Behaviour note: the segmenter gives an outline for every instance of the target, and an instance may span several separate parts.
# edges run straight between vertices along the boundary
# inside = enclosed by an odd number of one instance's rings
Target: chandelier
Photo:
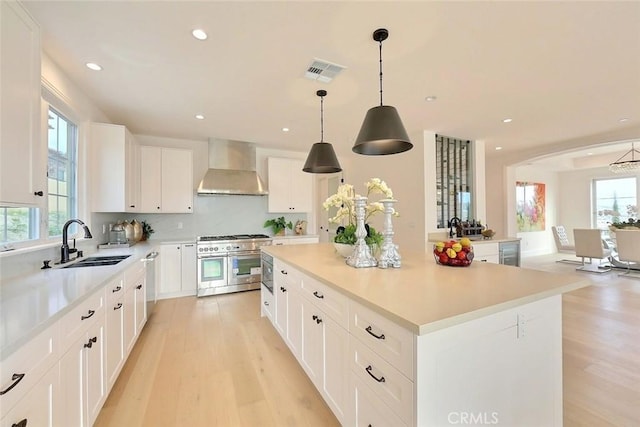
[[[640,158],[636,159],[635,157],[636,153],[640,154],[640,152],[634,148],[634,144],[632,141],[632,148],[626,153],[621,157],[614,162],[609,165],[609,170],[614,173],[631,173],[640,170]]]

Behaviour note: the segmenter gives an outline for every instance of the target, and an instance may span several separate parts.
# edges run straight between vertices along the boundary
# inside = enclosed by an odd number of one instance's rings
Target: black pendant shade
[[[342,170],[332,145],[323,141],[323,98],[328,93],[324,90],[319,90],[315,93],[321,98],[321,141],[313,144],[302,170],[309,173],[334,173],[342,171]]]
[[[373,34],[373,39],[379,43],[380,57],[380,105],[372,108],[368,110],[361,128],[353,147],[352,151],[359,154],[368,155],[386,155],[399,153],[410,150],[413,146],[410,140],[398,113],[395,107],[383,105],[382,96],[382,42],[388,38],[388,31],[385,29],[377,29]]]

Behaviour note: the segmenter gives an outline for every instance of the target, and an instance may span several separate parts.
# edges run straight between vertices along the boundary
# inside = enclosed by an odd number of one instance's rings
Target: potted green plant
[[[280,235],[284,235],[287,227],[289,229],[293,229],[293,225],[291,221],[287,222],[283,216],[282,217],[266,220],[263,227],[271,227],[274,236]]]
[[[149,237],[149,236],[155,232],[150,225],[150,224],[145,221],[141,221],[142,229],[142,241],[146,241]]]

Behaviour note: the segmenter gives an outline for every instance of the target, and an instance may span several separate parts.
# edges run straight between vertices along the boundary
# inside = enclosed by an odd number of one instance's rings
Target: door
[[[191,213],[192,209],[194,185],[193,178],[193,167],[192,152],[188,150],[168,148],[162,148],[162,180],[161,190],[162,194],[162,211],[166,213]]]
[[[260,253],[254,253],[242,255],[231,255],[228,257],[229,263],[228,267],[229,279],[229,285],[233,285],[240,284],[258,282],[260,281],[261,267],[261,262]]]
[[[322,176],[317,179],[318,185],[318,195],[317,206],[319,207],[317,211],[317,220],[319,232],[319,241],[322,243],[333,242],[333,238],[336,234],[337,224],[329,223],[329,218],[336,216],[337,208],[330,208],[329,211],[325,210],[322,205],[327,198],[337,192],[338,187],[341,183],[341,175],[337,174],[332,176]]]
[[[215,256],[213,257],[205,257],[198,259],[198,289],[204,289],[222,286],[226,286],[227,278],[227,256]]]
[[[192,243],[182,244],[181,253],[181,287],[182,291],[189,291],[195,294],[197,286],[197,260],[196,245]]]

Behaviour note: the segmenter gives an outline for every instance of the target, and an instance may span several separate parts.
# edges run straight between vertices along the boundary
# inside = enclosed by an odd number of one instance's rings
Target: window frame
[[[612,181],[624,179],[631,179],[635,180],[635,189],[636,205],[637,207],[640,200],[640,177],[636,175],[617,175],[615,176],[601,177],[592,179],[591,190],[591,223],[592,228],[598,228],[598,212],[597,199],[598,201],[597,192],[597,183],[603,181]],[[599,228],[603,230],[608,230],[608,228]]]

